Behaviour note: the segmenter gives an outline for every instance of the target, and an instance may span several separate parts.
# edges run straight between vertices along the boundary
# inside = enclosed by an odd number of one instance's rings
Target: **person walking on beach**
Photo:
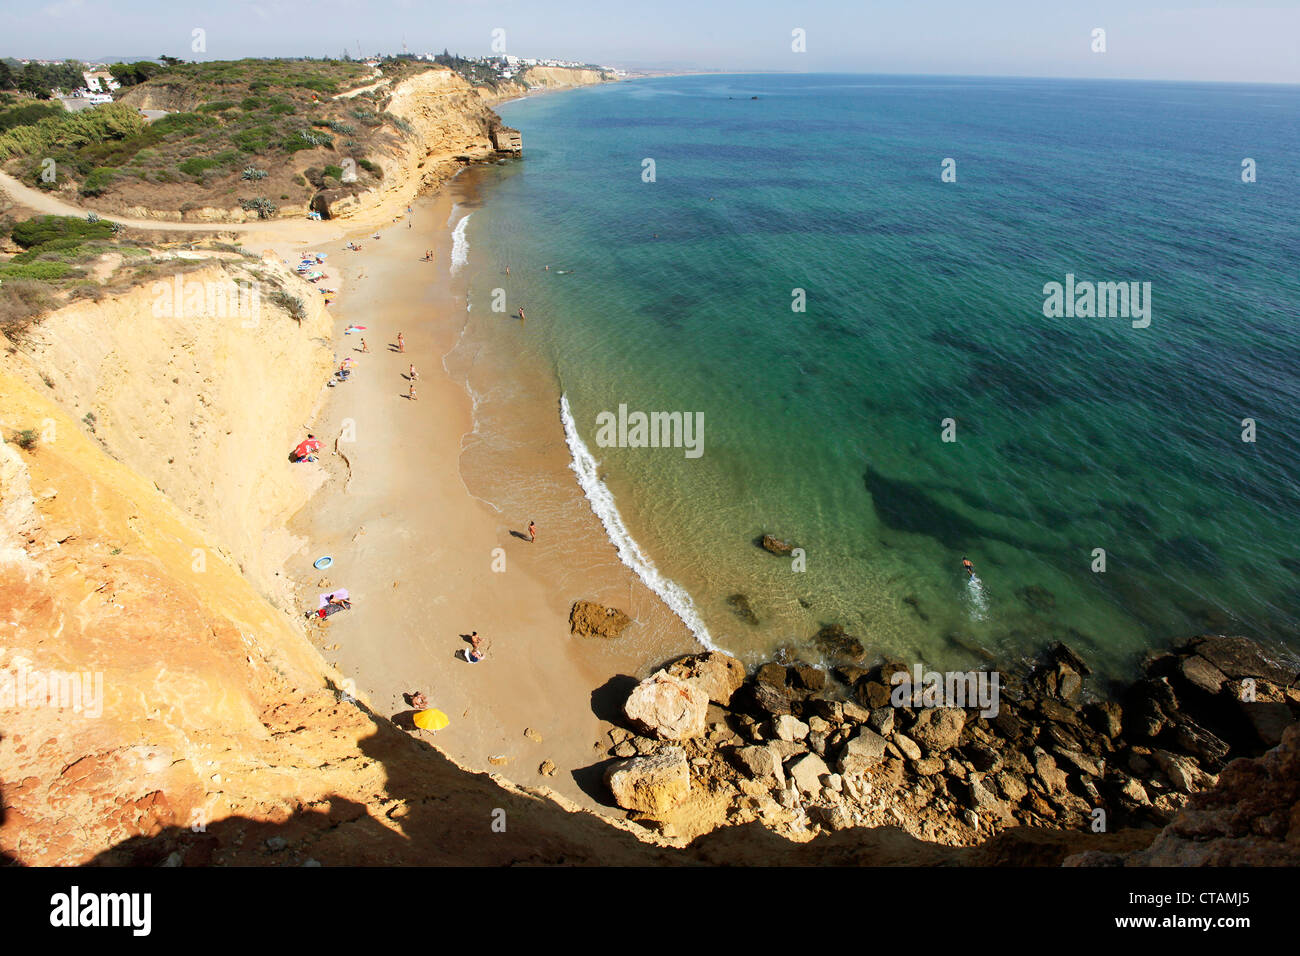
[[[408,398],[413,401],[418,400],[416,392],[415,383],[411,382],[408,387]]]
[[[534,522],[530,520],[527,530],[530,537],[530,543],[535,543],[536,537],[536,527]]]
[[[408,376],[409,380],[413,382],[418,380],[418,374],[415,369],[412,363],[409,368],[409,372]]]
[[[367,344],[364,338],[362,338],[360,351],[363,353],[368,353],[369,351]]]
[[[397,335],[397,349],[399,353],[405,353],[405,346],[403,334],[400,331]]]
[[[470,648],[465,650],[466,660],[472,663],[476,663],[482,661],[485,656],[485,651],[482,647],[482,640],[477,633],[477,631],[472,631],[470,638]]]

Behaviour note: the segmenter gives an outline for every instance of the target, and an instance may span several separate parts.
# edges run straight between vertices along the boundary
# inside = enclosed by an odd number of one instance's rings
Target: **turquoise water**
[[[872,650],[937,664],[1019,656],[1062,638],[1113,674],[1131,667],[1141,651],[1204,630],[1253,634],[1299,646],[1296,530],[1300,513],[1300,275],[1300,88],[1135,83],[839,76],[668,77],[523,100],[499,110],[524,135],[525,157],[486,176],[483,206],[467,225],[473,336],[549,370],[572,410],[573,427],[599,465],[585,489],[608,523],[612,508],[661,587],[704,641],[756,660],[784,646],[816,659],[808,638],[823,624],[840,623]],[[627,409],[704,413],[703,454],[692,459],[680,448],[599,448],[597,415]],[[1123,318],[1043,317],[1044,283],[1079,280],[1151,283],[1150,327]],[[754,546],[766,531],[802,546],[807,570]],[[528,315],[522,327],[489,310],[493,288]],[[759,623],[746,622],[727,601],[744,593]],[[1242,158],[1257,161],[1258,182],[1241,181]],[[941,182],[941,162],[956,159],[957,182]],[[1257,441],[1242,442],[1243,418],[1256,420]],[[974,561],[980,583],[967,582],[961,557]],[[805,290],[807,311],[792,311],[793,289]],[[644,159],[654,159],[656,182],[643,181]],[[941,440],[945,419],[955,422],[955,442]],[[1094,571],[1095,549],[1105,549],[1105,572]]]

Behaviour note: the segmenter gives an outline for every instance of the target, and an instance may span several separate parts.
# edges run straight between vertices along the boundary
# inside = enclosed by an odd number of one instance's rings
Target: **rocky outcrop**
[[[605,781],[619,806],[625,809],[651,814],[667,813],[681,803],[690,791],[690,775],[685,752],[679,747],[669,747],[650,756],[632,758],[611,764],[605,772]]]
[[[604,606],[593,602],[577,601],[572,605],[570,615],[570,628],[573,635],[581,637],[599,637],[609,639],[617,638],[632,622],[631,618],[619,609]]]
[[[646,733],[661,739],[678,741],[704,735],[709,698],[708,692],[692,680],[680,678],[661,670],[640,682],[628,698],[624,706],[625,715],[634,726]]]
[[[805,663],[764,663],[732,696],[723,720],[707,733],[677,737],[688,756],[696,791],[730,803],[730,822],[758,820],[795,839],[808,828],[830,830],[899,823],[918,838],[956,845],[972,845],[1019,826],[1086,833],[1101,818],[1108,832],[1141,827],[1149,838],[1199,795],[1215,789],[1233,756],[1260,753],[1273,724],[1289,734],[1300,716],[1300,691],[1292,661],[1243,638],[1201,637],[1150,661],[1143,676],[1121,694],[1122,703],[1088,698],[1089,666],[1066,645],[1054,645],[1035,664],[1006,673],[996,709],[948,706],[896,705],[889,694],[890,675],[905,667],[892,661],[869,668],[842,665],[833,672],[842,682]],[[1273,779],[1291,765],[1285,755],[1249,771],[1238,768],[1227,780],[1244,789],[1245,772],[1261,775],[1261,805],[1244,806],[1239,817],[1214,823],[1216,833],[1236,839],[1248,831],[1271,840],[1292,832],[1288,785]],[[1239,681],[1276,706],[1263,735],[1238,695]]]
[[[734,694],[744,683],[746,674],[742,663],[735,658],[719,652],[707,652],[686,657],[674,662],[666,669],[667,673],[697,687],[704,692],[711,702],[728,707]]]
[[[797,546],[788,542],[778,538],[770,534],[763,534],[760,540],[760,546],[770,553],[780,556],[789,556]]]

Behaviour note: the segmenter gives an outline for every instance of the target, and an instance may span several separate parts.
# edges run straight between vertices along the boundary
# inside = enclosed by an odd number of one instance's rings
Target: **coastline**
[[[592,765],[602,762],[611,728],[599,691],[620,675],[644,676],[659,659],[700,649],[686,629],[663,608],[648,625],[654,637],[639,641],[636,627],[615,641],[570,636],[567,616],[573,600],[593,600],[641,610],[659,602],[617,558],[570,470],[557,406],[536,402],[527,409],[527,429],[543,436],[540,453],[516,462],[512,474],[493,476],[461,460],[493,437],[477,432],[471,390],[491,390],[494,381],[519,378],[519,369],[488,367],[456,352],[467,326],[483,315],[466,311],[466,272],[451,274],[452,229],[479,201],[471,179],[460,177],[413,204],[412,229],[400,222],[380,230],[380,241],[353,229],[361,253],[345,252],[338,243],[318,244],[338,271],[340,296],[332,305],[336,364],[349,354],[358,363],[350,381],[331,390],[312,429],[331,450],[349,418],[357,439],[321,460],[331,479],[290,522],[295,534],[310,542],[286,567],[285,575],[299,584],[301,606],[314,607],[317,592],[348,587],[356,609],[312,630],[313,640],[377,711],[399,719],[411,711],[402,695],[419,689],[452,720],[433,742],[455,759],[475,769],[495,769],[518,783],[548,785],[587,808],[608,807]],[[531,486],[529,513],[498,511],[492,499],[522,482]],[[487,661],[472,666],[460,655],[474,629],[485,638]],[[407,399],[405,373],[411,363],[419,371],[418,401]],[[311,561],[327,553],[335,562],[326,574],[313,571]],[[530,519],[540,521],[536,545],[520,539]],[[406,354],[395,352],[396,332],[404,332]],[[539,773],[544,760],[556,764],[553,776]],[[342,334],[351,323],[368,327],[364,333]],[[549,379],[541,372],[531,388],[545,388]],[[364,335],[371,354],[356,352]],[[432,248],[433,262],[423,262],[422,251]]]

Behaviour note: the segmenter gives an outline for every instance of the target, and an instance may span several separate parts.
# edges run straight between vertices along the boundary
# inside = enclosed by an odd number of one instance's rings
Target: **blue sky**
[[[1193,0],[1096,0],[815,0],[801,3],[770,0],[563,0],[185,0],[0,0],[4,25],[0,56],[93,58],[168,54],[188,59],[230,59],[246,56],[371,54],[381,51],[441,52],[443,48],[471,55],[490,53],[493,29],[504,29],[507,53],[555,57],[635,68],[972,74],[1300,83],[1300,0],[1267,3]],[[193,29],[206,30],[206,53],[191,52]],[[806,30],[806,53],[791,51],[791,31]],[[1092,30],[1106,30],[1106,53],[1092,52]]]

